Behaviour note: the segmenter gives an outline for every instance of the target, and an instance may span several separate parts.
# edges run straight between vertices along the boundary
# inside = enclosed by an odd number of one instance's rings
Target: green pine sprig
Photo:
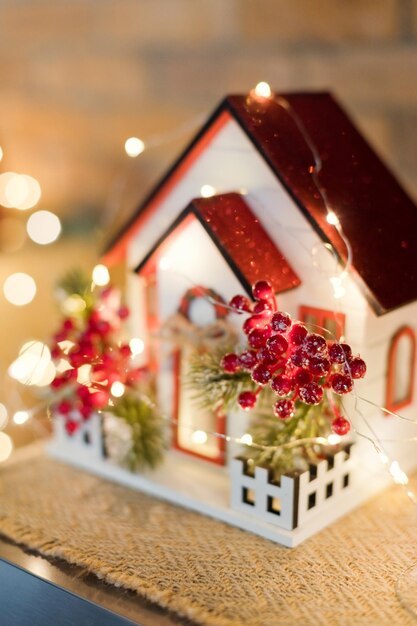
[[[167,445],[164,420],[158,413],[154,405],[148,398],[130,393],[125,393],[123,397],[114,401],[114,406],[106,409],[117,417],[124,420],[132,429],[132,446],[125,460],[126,464],[131,471],[140,471],[147,468],[155,469],[163,460]]]

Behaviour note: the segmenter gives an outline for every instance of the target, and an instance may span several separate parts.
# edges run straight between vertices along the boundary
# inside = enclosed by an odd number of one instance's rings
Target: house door
[[[225,440],[213,433],[225,435],[226,426],[226,418],[223,412],[219,410],[215,411],[202,407],[196,392],[187,385],[187,381],[190,368],[197,353],[210,349],[201,339],[207,330],[215,334],[217,325],[220,337],[222,332],[222,321],[228,314],[228,310],[222,305],[223,301],[220,296],[208,288],[199,286],[189,289],[183,296],[178,312],[186,319],[191,341],[185,341],[181,347],[174,353],[174,365],[173,369],[175,394],[174,399],[175,405],[174,444],[177,449],[187,453],[221,465],[225,464]]]

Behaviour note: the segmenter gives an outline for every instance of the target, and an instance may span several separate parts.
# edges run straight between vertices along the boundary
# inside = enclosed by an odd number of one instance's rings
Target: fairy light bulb
[[[131,137],[126,140],[124,145],[126,154],[130,157],[134,158],[140,155],[145,149],[145,143],[140,139],[136,137]]]
[[[260,81],[255,87],[254,91],[254,95],[260,98],[264,98],[267,99],[271,97],[272,93],[270,86],[267,82],[263,81]]]
[[[140,354],[144,352],[145,345],[143,340],[137,337],[133,337],[129,342],[129,346],[131,350],[132,356],[135,356]]]
[[[119,381],[115,381],[112,385],[110,391],[112,396],[118,398],[123,396],[125,392],[125,385]]]
[[[102,264],[98,264],[93,268],[92,277],[93,282],[98,286],[104,286],[108,284],[110,280],[110,275],[107,267]]]
[[[216,194],[216,190],[213,186],[208,184],[204,184],[200,189],[200,193],[202,197],[207,198],[214,196]]]
[[[192,433],[191,438],[192,442],[196,444],[203,444],[207,442],[207,433],[201,430],[197,430]]]
[[[252,436],[248,433],[245,433],[240,439],[240,443],[246,445],[252,445],[253,441],[253,440]]]
[[[339,220],[337,216],[333,211],[329,210],[326,217],[327,222],[331,225],[333,225],[335,226],[340,224]]]

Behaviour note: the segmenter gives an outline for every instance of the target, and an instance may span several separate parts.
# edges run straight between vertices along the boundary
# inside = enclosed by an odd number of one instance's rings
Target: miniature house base
[[[104,455],[101,431],[101,418],[97,414],[73,436],[67,435],[62,416],[54,418],[55,436],[47,449],[52,457],[93,473],[99,476],[220,520],[288,547],[294,547],[343,515],[389,484],[389,478],[382,474],[374,474],[358,465],[355,445],[344,449],[294,478],[283,476],[279,484],[271,481],[268,471],[263,468],[256,468],[253,476],[248,473],[246,463],[240,459],[232,460],[230,473],[223,467],[208,467],[206,462],[197,460],[174,450],[168,452],[163,464],[159,469],[138,474],[118,466]]]

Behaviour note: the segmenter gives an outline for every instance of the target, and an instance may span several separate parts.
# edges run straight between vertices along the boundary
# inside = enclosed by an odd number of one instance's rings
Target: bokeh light
[[[36,284],[33,278],[25,273],[19,272],[11,275],[6,279],[3,285],[3,292],[6,299],[12,304],[19,306],[23,306],[30,303],[34,298],[36,294]]]
[[[4,153],[3,154],[3,150],[1,146],[0,147],[0,162],[2,161]]]
[[[135,337],[130,340],[129,345],[130,348],[133,356],[135,356],[141,354],[144,350],[145,345],[143,340],[137,337]]]
[[[46,245],[55,241],[59,236],[61,232],[61,223],[58,217],[52,212],[44,210],[40,210],[33,213],[28,219],[26,228],[29,236],[35,243],[42,245]]]
[[[11,454],[13,450],[13,443],[11,437],[4,432],[0,432],[0,462],[7,460]]]
[[[129,137],[125,142],[125,151],[128,156],[133,158],[138,156],[144,151],[145,147],[144,142],[140,139],[136,137]]]
[[[12,172],[6,172],[0,176],[0,203],[7,208],[15,208],[19,210],[26,210],[34,207],[39,202],[41,195],[41,190],[39,182],[33,177]]]
[[[106,266],[101,264],[97,264],[93,269],[92,278],[94,282],[97,286],[104,286],[108,284],[110,280],[109,272]]]
[[[29,420],[30,416],[29,412],[24,410],[21,410],[16,412],[13,416],[13,422],[18,425],[21,425],[25,423]]]
[[[55,368],[51,360],[51,354],[47,345],[39,341],[31,341],[24,344],[21,349],[19,355],[10,366],[8,370],[9,376],[23,384],[28,385],[46,386],[51,383],[55,375]]]
[[[0,403],[0,430],[1,430],[7,425],[8,419],[8,412],[6,407],[4,404]]]

